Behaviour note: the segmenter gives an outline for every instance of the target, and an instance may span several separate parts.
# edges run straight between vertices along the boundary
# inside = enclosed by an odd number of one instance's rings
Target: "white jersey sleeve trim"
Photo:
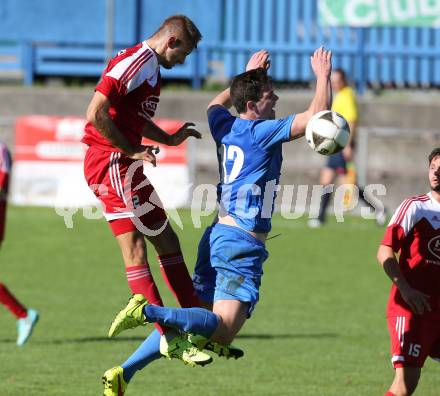
[[[141,48],[133,54],[123,59],[112,68],[106,75],[107,76],[114,78],[122,83],[127,89],[126,93],[129,93],[141,85],[144,81],[148,81],[149,85],[154,86],[156,85],[158,78],[158,71],[159,67],[156,55],[152,49],[144,42]]]
[[[396,225],[401,226],[404,231],[404,235],[408,235],[408,234],[414,226],[420,219],[420,215],[423,211],[418,210],[420,204],[430,199],[427,195],[417,197],[409,198],[402,202],[402,203],[395,212],[393,216],[390,221],[389,226]]]

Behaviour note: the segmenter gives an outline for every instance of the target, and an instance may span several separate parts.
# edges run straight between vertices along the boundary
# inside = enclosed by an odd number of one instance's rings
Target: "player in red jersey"
[[[16,298],[8,289],[4,284],[0,282],[0,303],[4,305],[17,319],[17,328],[18,334],[17,341],[17,345],[21,346],[28,340],[32,333],[34,327],[38,320],[39,316],[37,311],[33,309],[28,309],[16,299]],[[0,142],[0,245],[3,241],[5,228],[6,218],[7,199],[11,166],[11,155],[6,145]]]
[[[391,339],[392,362],[395,369],[395,378],[386,396],[404,396],[414,394],[424,363],[428,356],[440,362],[440,148],[436,148],[429,154],[429,179],[431,191],[427,194],[407,199],[399,207],[390,221],[378,251],[377,257],[384,270],[393,283],[387,309],[388,326]],[[395,257],[399,252],[399,260]]]
[[[178,145],[191,136],[201,138],[200,134],[187,123],[171,136],[152,122],[159,100],[160,92],[160,66],[170,69],[177,64],[183,64],[186,58],[196,47],[201,38],[200,32],[190,19],[182,15],[176,15],[166,19],[155,33],[148,39],[130,48],[121,51],[109,61],[87,110],[87,122],[82,142],[89,146],[84,161],[84,173],[88,184],[103,205],[104,214],[119,244],[125,265],[127,279],[132,292],[142,294],[156,305],[164,305],[151,273],[147,259],[145,237],[152,243],[157,252],[163,277],[181,306],[186,307],[198,306],[199,302],[194,290],[181,250],[178,238],[169,223],[159,198],[143,172],[143,160],[155,164],[155,146],[141,146],[141,139],[145,137],[159,143],[172,146]],[[167,333],[165,328],[157,326],[161,334]]]

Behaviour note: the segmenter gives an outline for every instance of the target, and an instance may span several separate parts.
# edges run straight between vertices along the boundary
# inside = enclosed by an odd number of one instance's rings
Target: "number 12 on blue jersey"
[[[220,148],[220,153],[222,166],[221,173],[221,183],[228,184],[234,181],[238,176],[243,166],[244,162],[244,154],[243,150],[239,147],[235,145],[230,145],[222,144]]]

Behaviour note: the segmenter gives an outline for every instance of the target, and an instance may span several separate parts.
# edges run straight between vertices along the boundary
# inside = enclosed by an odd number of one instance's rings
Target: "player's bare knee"
[[[215,331],[211,338],[214,341],[218,343],[223,345],[227,345],[231,344],[236,334],[236,333],[229,323],[222,318],[222,316],[217,314],[218,318],[219,318],[219,322]]]

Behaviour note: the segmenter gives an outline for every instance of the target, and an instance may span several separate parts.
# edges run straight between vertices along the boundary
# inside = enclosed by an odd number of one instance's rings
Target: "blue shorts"
[[[346,174],[347,172],[347,166],[346,161],[341,151],[337,153],[330,156],[329,157],[327,161],[326,167],[334,170],[339,174]]]
[[[196,263],[193,276],[193,284],[200,300],[211,303],[214,301],[216,270],[211,266],[210,257],[210,237],[213,226],[209,226],[205,231],[199,243]]]
[[[198,255],[193,281],[196,290],[200,299],[209,302],[220,300],[236,300],[249,303],[248,315],[250,315],[259,299],[259,289],[263,272],[263,264],[268,256],[264,243],[251,236],[247,232],[236,227],[220,224],[215,224],[206,230],[199,244]]]

